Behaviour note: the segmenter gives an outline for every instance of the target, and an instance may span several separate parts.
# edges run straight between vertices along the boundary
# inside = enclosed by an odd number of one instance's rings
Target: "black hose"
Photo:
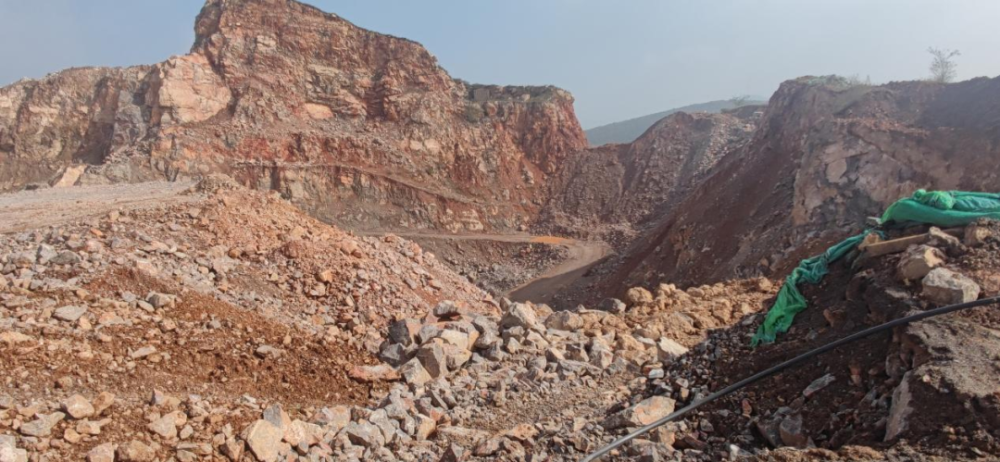
[[[723,397],[760,380],[797,365],[813,357],[827,352],[849,343],[895,327],[933,317],[971,308],[994,304],[1000,302],[1000,296],[970,302],[942,307],[901,318],[857,332],[849,336],[810,351],[740,381],[691,404],[684,408],[639,429],[588,455],[582,462],[592,462],[616,448],[621,446],[631,440],[667,423],[686,415],[704,405]]]

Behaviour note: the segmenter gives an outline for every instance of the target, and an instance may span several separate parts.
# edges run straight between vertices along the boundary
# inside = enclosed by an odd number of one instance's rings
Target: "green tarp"
[[[932,191],[918,190],[912,197],[899,200],[887,209],[881,219],[884,227],[909,223],[915,223],[946,227],[964,226],[982,218],[1000,219],[1000,194],[953,191]],[[842,241],[830,248],[823,254],[803,260],[787,279],[761,326],[752,340],[752,346],[774,342],[777,335],[786,332],[791,326],[796,315],[807,307],[807,302],[798,287],[801,283],[818,284],[828,272],[828,265],[843,257],[856,248],[871,230]]]

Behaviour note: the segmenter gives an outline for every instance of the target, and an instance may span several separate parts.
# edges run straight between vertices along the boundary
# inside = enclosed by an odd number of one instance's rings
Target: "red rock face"
[[[212,171],[226,172],[257,188],[277,190],[316,215],[356,226],[440,227],[457,231],[524,226],[539,210],[547,181],[567,157],[587,146],[574,112],[572,95],[553,87],[477,87],[451,78],[421,44],[361,29],[336,16],[290,0],[209,0],[196,21],[196,40],[191,53],[148,68],[69,70],[38,81],[24,81],[0,90],[0,190],[15,190],[31,182],[56,181],[69,164],[91,164],[81,182],[137,181],[158,177],[197,176]]]
[[[897,83],[881,86],[846,86],[834,79],[804,78],[783,84],[770,103],[751,141],[741,150],[725,158],[696,189],[661,218],[659,224],[633,245],[615,277],[607,279],[611,292],[642,283],[651,284],[661,281],[689,284],[713,282],[741,274],[783,275],[805,258],[862,229],[866,216],[880,216],[889,204],[920,189],[1000,191],[1000,181],[994,167],[1000,157],[997,120],[1000,113],[1000,78],[975,80],[947,85],[918,82]]]

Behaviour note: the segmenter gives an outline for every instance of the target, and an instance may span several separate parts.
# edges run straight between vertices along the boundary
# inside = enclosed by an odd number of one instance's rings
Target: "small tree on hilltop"
[[[953,58],[960,56],[960,52],[957,50],[939,49],[931,47],[927,49],[933,58],[930,68],[932,81],[940,83],[948,83],[954,81],[957,75],[957,64]]]

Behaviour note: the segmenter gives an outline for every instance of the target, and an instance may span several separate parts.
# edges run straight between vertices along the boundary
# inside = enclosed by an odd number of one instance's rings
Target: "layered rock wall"
[[[668,214],[660,218],[660,224],[626,252],[628,259],[620,265],[611,285],[622,287],[660,279],[685,284],[725,279],[735,274],[784,274],[800,260],[861,229],[867,216],[879,216],[889,204],[920,189],[1000,191],[1000,179],[992,166],[1000,159],[997,114],[1000,109],[1000,79],[979,79],[948,85],[919,82],[895,83],[882,86],[852,86],[837,78],[803,78],[784,83],[774,96],[750,142],[743,149],[720,162],[714,172]]]
[[[552,192],[543,214],[543,222],[560,230],[582,229],[598,224],[616,224],[641,225],[670,213],[671,209],[702,180],[708,176],[723,158],[737,151],[750,137],[754,128],[753,120],[737,114],[676,113],[661,120],[633,143],[591,148],[569,159],[552,186]]]
[[[71,164],[93,164],[79,181],[85,183],[137,181],[154,177],[200,176],[210,172],[226,172],[257,188],[277,190],[317,215],[358,226],[446,227],[457,230],[524,227],[541,207],[547,181],[567,157],[586,146],[586,140],[573,111],[571,94],[553,87],[477,87],[451,78],[421,44],[361,29],[335,15],[289,0],[209,0],[196,21],[196,41],[190,53],[147,68],[68,70],[37,81],[25,81],[0,90],[0,190],[14,190],[35,182],[55,183]]]

